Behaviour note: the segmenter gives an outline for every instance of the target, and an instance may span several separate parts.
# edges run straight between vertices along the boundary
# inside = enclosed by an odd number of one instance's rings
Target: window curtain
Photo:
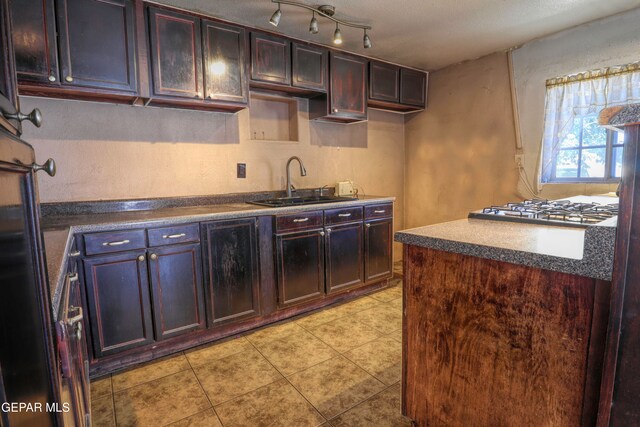
[[[560,144],[571,130],[575,118],[584,115],[598,114],[602,109],[612,106],[640,103],[640,62],[588,72],[559,78],[551,79],[546,82],[545,114],[542,147],[542,158],[540,174],[540,183],[549,182],[554,162],[559,150]]]

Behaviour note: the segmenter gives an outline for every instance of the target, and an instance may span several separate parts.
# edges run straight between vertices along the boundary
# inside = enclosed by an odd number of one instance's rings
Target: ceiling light
[[[274,12],[269,21],[273,26],[278,26],[282,16],[281,9],[281,4],[293,6],[309,10],[313,12],[311,20],[309,24],[309,32],[316,35],[319,31],[319,22],[316,15],[332,21],[336,23],[336,28],[334,32],[333,42],[337,45],[341,45],[343,41],[341,31],[339,27],[340,25],[364,30],[363,44],[365,49],[372,48],[372,43],[367,31],[373,28],[369,25],[339,19],[335,17],[335,7],[330,5],[323,5],[316,7],[296,1],[290,0],[270,0],[278,5],[278,9]]]
[[[315,12],[313,12],[313,14],[312,18],[310,22],[309,28],[309,32],[312,34],[317,34],[319,30],[318,25],[318,21],[315,16]]]
[[[341,32],[339,28],[338,24],[336,24],[336,28],[334,34],[333,43],[337,45],[341,45],[342,43],[342,37]]]
[[[278,9],[274,12],[269,21],[271,24],[277,27],[280,21],[282,15],[280,7],[280,3],[278,3]]]
[[[364,30],[363,44],[365,49],[367,49],[372,47],[372,43],[370,38],[368,34],[367,35],[366,30]]]

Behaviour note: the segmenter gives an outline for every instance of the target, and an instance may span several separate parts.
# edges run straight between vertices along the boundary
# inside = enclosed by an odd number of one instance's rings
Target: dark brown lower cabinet
[[[202,230],[205,259],[205,278],[208,295],[209,325],[213,326],[258,315],[260,311],[260,284],[258,252],[257,223],[255,218],[217,221],[202,224]]]
[[[58,349],[61,367],[61,408],[64,425],[89,426],[91,417],[90,406],[89,369],[84,326],[84,314],[82,308],[82,299],[77,271],[73,267],[73,271],[68,273],[64,284],[62,307],[56,327],[57,331]]]
[[[365,247],[365,275],[367,283],[368,282],[387,276],[391,277],[392,265],[393,222],[392,218],[377,220],[365,221],[365,237],[364,241]]]
[[[153,303],[153,315],[156,339],[160,340],[198,329],[202,329],[206,327],[202,278],[200,243],[191,244],[173,245],[153,248],[149,250],[149,270]]]
[[[341,290],[350,288],[364,283],[363,260],[363,224],[361,220],[360,222],[330,227],[326,227],[326,241],[325,245],[326,261],[326,291],[330,294]]]
[[[92,341],[95,357],[104,356],[153,342],[152,314],[147,273],[146,250],[135,251],[84,258],[84,268],[88,303],[90,312]]]
[[[278,306],[282,308],[322,297],[324,293],[324,240],[325,231],[316,229],[307,231],[275,235],[278,291]]]

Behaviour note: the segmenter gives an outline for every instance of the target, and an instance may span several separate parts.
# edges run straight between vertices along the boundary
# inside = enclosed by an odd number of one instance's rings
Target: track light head
[[[368,34],[367,35],[366,31],[365,29],[363,40],[363,45],[365,49],[368,49],[372,47],[372,43],[370,38]]]
[[[310,22],[309,28],[309,32],[312,34],[317,34],[319,30],[318,21],[315,16],[315,12],[313,12],[313,16]]]
[[[277,27],[280,21],[282,15],[280,7],[280,3],[278,3],[278,9],[274,12],[269,21],[271,24]]]
[[[342,37],[341,32],[338,25],[336,23],[336,28],[334,32],[333,44],[340,45],[342,44]]]

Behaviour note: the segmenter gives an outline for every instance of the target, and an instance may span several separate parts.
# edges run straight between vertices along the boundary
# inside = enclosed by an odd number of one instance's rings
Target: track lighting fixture
[[[274,12],[269,21],[273,26],[278,26],[282,15],[281,10],[281,4],[284,4],[299,7],[312,11],[313,14],[309,26],[309,32],[312,34],[317,34],[319,30],[319,23],[316,14],[320,16],[328,19],[336,23],[336,27],[333,38],[333,43],[337,45],[341,45],[343,40],[339,25],[357,28],[364,30],[363,43],[364,48],[368,49],[372,47],[371,37],[366,33],[373,28],[367,25],[341,20],[334,17],[335,9],[333,6],[327,5],[320,6],[316,8],[303,3],[299,3],[294,1],[284,0],[270,0],[274,3],[278,3],[278,9]]]
[[[337,45],[341,45],[342,43],[342,38],[341,31],[339,28],[338,24],[336,22],[336,28],[334,32],[333,43]]]
[[[280,7],[280,3],[278,3],[278,9],[274,12],[269,21],[271,24],[277,27],[280,21],[282,15]]]
[[[367,49],[372,47],[372,44],[370,38],[365,29],[364,31],[363,44],[364,48]]]
[[[317,34],[319,30],[318,21],[315,16],[315,12],[314,10],[312,18],[310,22],[309,31],[312,34]]]

